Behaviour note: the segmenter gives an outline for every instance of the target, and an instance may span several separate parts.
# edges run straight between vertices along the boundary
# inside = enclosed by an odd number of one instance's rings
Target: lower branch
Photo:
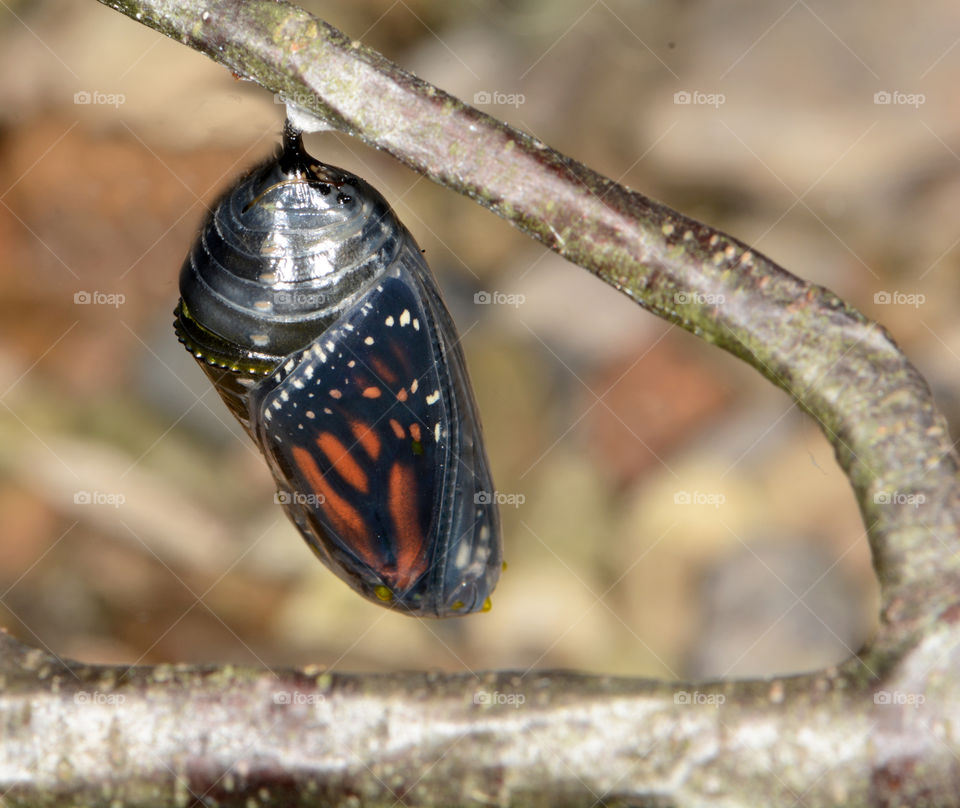
[[[960,721],[960,694],[949,674],[960,662],[952,626],[871,682],[866,660],[822,673],[765,681],[678,685],[556,672],[528,675],[499,672],[481,676],[428,674],[346,675],[309,671],[274,674],[251,670],[161,666],[128,670],[61,664],[0,634],[4,696],[0,703],[0,782],[6,806],[284,805],[449,806],[469,805],[582,806],[802,805],[807,806],[956,805],[960,781],[960,743],[949,727]]]

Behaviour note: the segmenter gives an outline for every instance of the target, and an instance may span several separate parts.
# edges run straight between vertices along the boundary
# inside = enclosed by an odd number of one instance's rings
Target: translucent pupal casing
[[[499,515],[477,411],[456,329],[417,245],[378,192],[351,173],[319,163],[303,151],[299,133],[288,126],[280,156],[253,169],[218,200],[184,264],[180,278],[181,300],[176,312],[176,333],[205,369],[223,398],[265,455],[278,486],[279,500],[319,558],[358,592],[377,603],[418,615],[448,616],[486,609],[502,565]]]

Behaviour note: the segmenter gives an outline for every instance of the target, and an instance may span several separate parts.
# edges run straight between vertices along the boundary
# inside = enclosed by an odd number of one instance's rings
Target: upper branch
[[[739,356],[795,398],[820,424],[852,482],[867,527],[886,607],[894,606],[900,623],[937,615],[951,604],[960,571],[960,518],[956,459],[944,420],[936,410],[927,385],[884,330],[823,288],[804,282],[736,239],[678,213],[603,176],[425,82],[295,6],[273,0],[100,0],[298,103],[330,124],[383,150],[437,182],[470,197],[569,260],[584,267],[643,306]],[[912,507],[918,495],[925,507]]]

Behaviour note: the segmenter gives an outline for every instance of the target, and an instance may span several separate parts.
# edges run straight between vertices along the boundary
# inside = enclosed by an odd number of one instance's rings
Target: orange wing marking
[[[350,451],[332,434],[328,432],[322,432],[315,442],[327,457],[336,471],[350,486],[364,494],[369,494],[369,483],[366,475],[354,458],[350,455]]]
[[[416,477],[411,466],[394,463],[390,471],[388,487],[388,497],[389,511],[396,537],[397,549],[397,570],[391,581],[396,588],[402,592],[408,588],[422,575],[426,568],[426,559],[423,549],[423,536],[416,509]]]
[[[311,454],[301,447],[293,446],[292,451],[294,460],[313,491],[323,497],[321,508],[345,543],[373,568],[379,563],[376,554],[371,546],[371,536],[367,525],[358,511],[348,502],[336,493],[324,477]]]
[[[374,462],[378,458],[381,447],[381,443],[377,434],[365,423],[358,421],[352,421],[350,425],[354,436]]]

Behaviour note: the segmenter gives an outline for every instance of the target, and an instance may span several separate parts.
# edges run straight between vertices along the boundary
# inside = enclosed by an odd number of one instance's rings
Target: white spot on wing
[[[439,390],[435,390],[425,398],[428,405],[432,405],[438,402],[440,398],[440,394]]]
[[[373,337],[369,336],[364,339],[364,343],[367,345],[373,345],[374,341]]]
[[[470,557],[470,544],[466,541],[461,541],[457,551],[454,562],[455,568],[462,570],[469,563]]]
[[[401,326],[405,326],[411,323],[411,316],[409,310],[404,309],[400,316],[399,321]]]
[[[394,316],[390,315],[386,317],[385,321],[384,321],[386,326],[391,327],[395,324],[394,317],[392,317]]]

